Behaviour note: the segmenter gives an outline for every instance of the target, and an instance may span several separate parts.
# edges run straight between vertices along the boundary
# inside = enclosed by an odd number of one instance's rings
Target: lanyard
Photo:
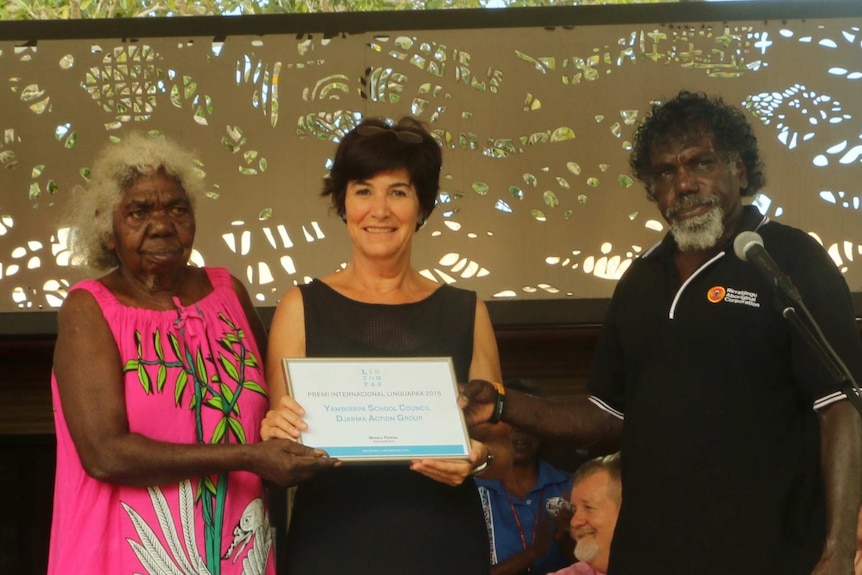
[[[523,550],[527,550],[528,547],[524,531],[520,519],[516,510],[512,499],[508,491],[504,488],[505,493],[518,530],[522,545]],[[530,545],[534,544],[535,542],[542,506],[544,487],[539,493],[537,500],[537,509],[534,521]],[[527,568],[527,572],[531,573],[531,568]]]

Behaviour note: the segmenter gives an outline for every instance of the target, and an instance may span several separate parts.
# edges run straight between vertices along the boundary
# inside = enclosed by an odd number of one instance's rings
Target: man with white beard
[[[574,554],[579,561],[568,567],[548,575],[605,575],[608,569],[610,549],[621,503],[620,464],[620,454],[616,454],[595,458],[583,464],[573,475],[573,487],[570,499],[573,514],[570,523],[570,532],[576,543]]]
[[[734,239],[748,231],[760,236],[767,251],[792,281],[828,341],[858,382],[862,377],[862,345],[847,284],[825,249],[805,231],[772,220],[744,201],[762,189],[766,181],[754,131],[745,112],[705,93],[682,92],[653,108],[634,135],[630,166],[669,225],[669,234],[633,262],[616,287],[605,318],[588,386],[589,396],[566,402],[543,401],[481,381],[471,381],[461,390],[469,424],[502,421],[547,437],[565,438],[574,447],[587,447],[608,436],[621,436],[623,500],[611,547],[609,575],[848,575],[853,572],[856,517],[862,498],[862,422],[835,379],[805,338],[782,314],[788,300],[753,264],[734,255]],[[816,193],[810,182],[793,182],[804,193]]]

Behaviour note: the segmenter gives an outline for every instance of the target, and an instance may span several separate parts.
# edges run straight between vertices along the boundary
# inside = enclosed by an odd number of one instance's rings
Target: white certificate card
[[[469,457],[470,445],[462,413],[457,404],[457,385],[451,360],[447,357],[424,358],[283,358],[283,365],[290,395],[305,409],[304,419],[309,426],[302,434],[302,443],[328,452],[330,456],[348,461],[357,460],[465,459]]]

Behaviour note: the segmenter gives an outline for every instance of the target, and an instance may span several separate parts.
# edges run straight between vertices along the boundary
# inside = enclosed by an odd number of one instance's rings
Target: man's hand
[[[460,393],[458,398],[458,402],[464,413],[466,424],[470,427],[489,421],[493,412],[494,406],[497,396],[497,392],[493,384],[485,380],[478,379],[474,379],[460,386]]]

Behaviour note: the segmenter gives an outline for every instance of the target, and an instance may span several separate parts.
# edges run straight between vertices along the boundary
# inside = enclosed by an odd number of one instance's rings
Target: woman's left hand
[[[469,461],[455,460],[416,460],[411,463],[410,469],[442,483],[453,486],[461,485],[470,474],[473,469],[488,459],[488,448],[481,442],[471,439],[471,451]]]

